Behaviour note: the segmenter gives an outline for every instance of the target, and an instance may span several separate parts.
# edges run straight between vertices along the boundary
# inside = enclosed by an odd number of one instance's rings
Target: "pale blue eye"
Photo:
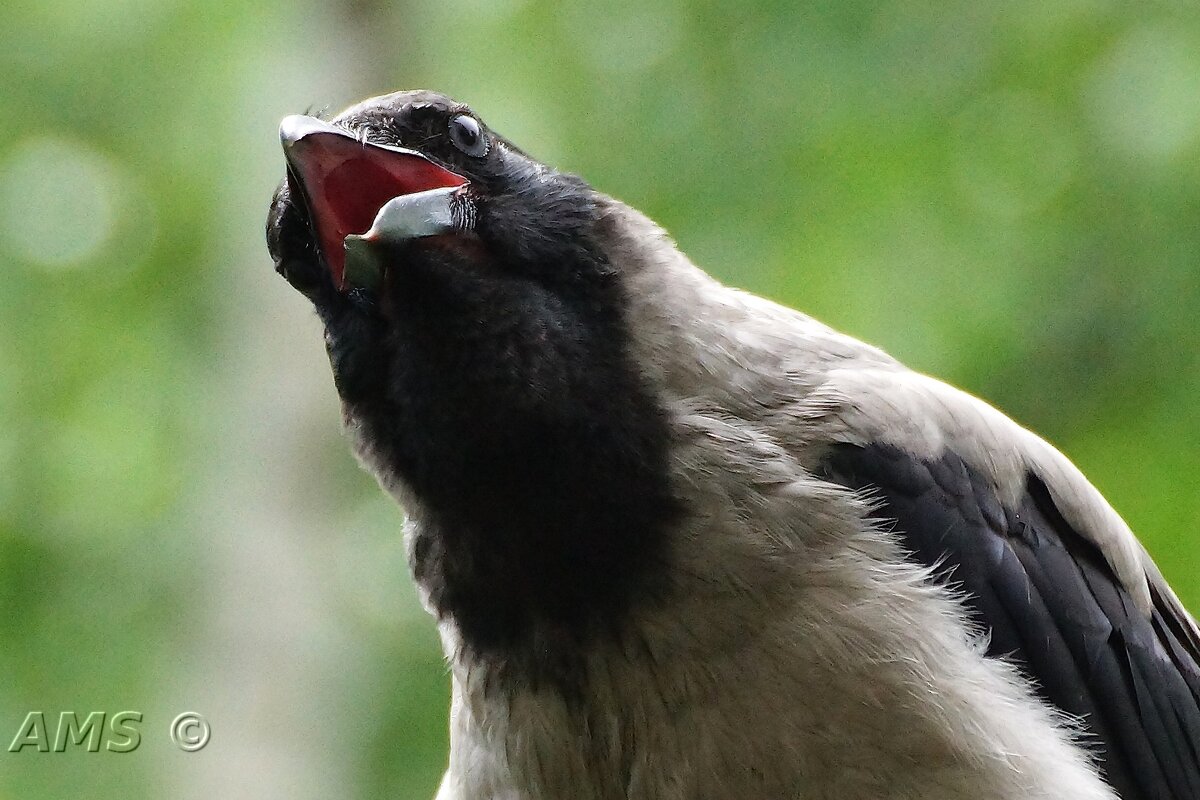
[[[449,123],[449,133],[452,143],[465,154],[474,157],[481,157],[487,154],[489,147],[489,142],[477,120],[467,114],[461,114],[452,118]]]

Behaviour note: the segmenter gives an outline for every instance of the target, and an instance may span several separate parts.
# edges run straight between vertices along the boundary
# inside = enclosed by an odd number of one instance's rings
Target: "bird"
[[[470,107],[436,92],[415,89],[369,98],[330,118],[290,115],[279,126],[287,171],[271,202],[265,234],[276,271],[310,301],[322,325],[345,430],[356,456],[404,510],[403,534],[413,580],[438,629],[450,674],[450,749],[437,800],[709,800],[936,798],[943,800],[1180,800],[1200,797],[1200,630],[1123,519],[1063,454],[988,404],[794,310],[720,283],[690,261],[657,223],[577,177],[541,163],[487,125]]]

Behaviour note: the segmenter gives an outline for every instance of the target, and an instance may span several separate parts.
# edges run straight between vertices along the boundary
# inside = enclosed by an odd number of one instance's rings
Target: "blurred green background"
[[[284,168],[275,133],[279,117],[399,88],[434,87],[464,100],[526,150],[643,209],[666,226],[695,261],[726,281],[791,304],[991,401],[1066,450],[1127,517],[1190,607],[1200,610],[1200,324],[1200,9],[1192,2],[1130,4],[1092,0],[717,3],[489,1],[7,0],[0,20],[0,468],[0,735],[6,748],[29,711],[142,711],[142,744],[133,754],[0,752],[0,798],[431,798],[445,760],[447,684],[432,623],[416,605],[399,538],[400,513],[355,464],[343,439],[316,318],[273,272],[262,240],[263,215]],[[187,709],[207,715],[212,743],[195,755],[178,751],[166,737],[170,718]]]

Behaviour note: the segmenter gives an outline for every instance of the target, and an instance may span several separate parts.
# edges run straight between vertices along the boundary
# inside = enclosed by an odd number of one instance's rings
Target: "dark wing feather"
[[[1153,589],[1154,609],[1149,617],[1140,611],[1095,546],[1064,521],[1043,482],[1030,473],[1018,508],[1005,509],[993,482],[949,451],[938,460],[921,460],[891,445],[836,445],[823,462],[825,477],[846,487],[870,492],[879,502],[877,516],[893,528],[915,561],[935,567],[949,584],[960,589],[974,618],[990,632],[989,654],[1016,662],[1046,700],[1083,721],[1105,775],[1124,800],[1195,800],[1200,797],[1200,648],[1192,628],[1176,604]]]

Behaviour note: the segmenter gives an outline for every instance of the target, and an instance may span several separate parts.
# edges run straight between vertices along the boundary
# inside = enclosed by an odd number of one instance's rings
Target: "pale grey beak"
[[[347,138],[353,138],[346,130],[339,128],[314,117],[303,115],[289,115],[282,120],[279,127],[279,134],[282,146],[287,154],[295,144],[306,136],[316,133],[326,133],[338,135]]]
[[[379,211],[370,229],[362,235],[351,234],[345,237],[345,273],[348,284],[372,288],[379,283],[382,272],[382,253],[386,248],[380,245],[396,245],[417,238],[465,232],[474,229],[476,214],[475,202],[466,186],[442,188],[398,196],[387,202]]]
[[[402,194],[391,199],[379,209],[371,226],[365,233],[346,235],[342,241],[345,256],[343,276],[345,285],[373,288],[380,282],[383,263],[382,254],[388,247],[417,238],[473,231],[476,220],[476,203],[467,184]],[[319,134],[337,136],[351,146],[379,150],[420,159],[431,169],[453,176],[423,154],[408,148],[362,141],[346,130],[310,116],[292,114],[281,121],[279,135],[286,158],[296,174],[303,176],[307,166],[302,155],[306,148],[298,146],[305,138]]]
[[[475,205],[465,186],[434,189],[395,197],[382,206],[376,216],[372,226],[366,233],[346,237],[367,242],[397,243],[414,238],[460,232],[472,229],[475,223]]]
[[[329,134],[341,137],[363,146],[415,157],[428,162],[428,157],[418,151],[403,147],[372,142],[363,142],[346,130],[314,117],[303,115],[289,115],[282,120],[279,127],[280,140],[286,156],[291,159],[294,148],[303,139],[314,134]]]

